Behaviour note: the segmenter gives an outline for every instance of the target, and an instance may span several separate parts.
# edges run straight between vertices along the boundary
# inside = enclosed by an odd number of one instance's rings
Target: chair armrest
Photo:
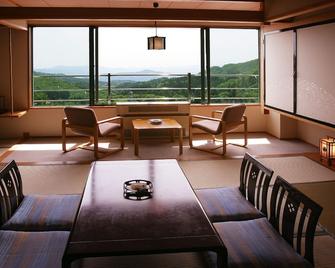
[[[115,116],[117,117],[110,118],[103,120],[98,121],[97,123],[98,125],[104,123],[114,121],[120,120],[121,122],[123,119],[123,118],[119,116]]]
[[[223,114],[224,111],[220,110],[216,110],[212,111],[212,117],[215,117],[215,114]]]
[[[242,122],[248,121],[247,120],[247,116],[243,115],[242,118],[243,118]]]
[[[66,117],[62,119],[62,125],[67,126],[69,125],[67,118],[68,117]]]
[[[196,115],[190,115],[190,118],[194,118],[208,120],[221,122],[221,119],[211,117]]]

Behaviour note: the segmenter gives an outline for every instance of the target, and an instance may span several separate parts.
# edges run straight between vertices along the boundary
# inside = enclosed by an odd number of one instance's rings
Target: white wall
[[[330,136],[335,137],[335,130],[329,129],[331,128],[325,128],[323,125],[322,127],[318,125],[308,123],[300,121],[297,124],[297,137],[302,140],[318,147],[319,145],[319,139],[324,137],[326,136]]]
[[[61,121],[64,116],[63,108],[34,108],[27,111],[27,114],[20,118],[0,118],[0,138],[22,137],[24,132],[28,132],[32,136],[61,136]],[[260,105],[251,105],[247,107],[246,114],[248,118],[248,127],[250,132],[259,132],[266,131],[266,127],[265,116],[262,111]],[[191,107],[191,113],[210,116],[212,110],[222,110],[225,106],[211,105],[210,106],[204,105],[195,105]],[[97,107],[95,110],[99,120],[115,116],[116,115],[116,111],[115,107]],[[184,128],[188,129],[188,121],[186,117],[181,122]],[[236,131],[242,131],[242,129],[238,130]]]

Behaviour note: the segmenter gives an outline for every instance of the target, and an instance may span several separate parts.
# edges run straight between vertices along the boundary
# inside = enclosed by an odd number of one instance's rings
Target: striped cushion
[[[254,220],[235,222],[214,223],[214,226],[219,234],[228,251],[228,265],[230,268],[237,267],[281,267],[285,268],[290,267],[312,267],[312,265],[299,255],[295,251],[280,235],[271,225],[266,218],[260,218]]]
[[[26,232],[4,231],[0,231],[0,268],[7,268],[46,268],[61,267],[61,262],[62,258],[70,232]]]
[[[261,212],[254,207],[250,202],[246,200],[237,187],[226,187],[222,188],[200,189],[195,191],[205,211],[209,218],[212,222],[233,221],[247,220],[259,218],[264,216]]]
[[[79,195],[33,195],[29,196],[25,196],[21,204],[14,214],[1,228],[7,230],[28,231],[48,231],[71,230],[72,225],[78,208],[81,196]]]

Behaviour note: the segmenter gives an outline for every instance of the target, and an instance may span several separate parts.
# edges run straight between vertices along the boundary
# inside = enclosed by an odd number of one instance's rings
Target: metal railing
[[[194,75],[190,73],[184,74],[160,74],[152,73],[140,74],[136,73],[118,74],[107,73],[99,76],[99,83],[94,92],[94,101],[96,105],[111,105],[117,102],[138,101],[189,101],[195,103],[201,103],[208,101],[201,98],[200,75]],[[90,103],[89,80],[89,75],[59,75],[59,74],[33,75],[33,106],[40,106],[88,105]],[[259,76],[252,74],[211,74],[211,81],[212,86],[210,90],[212,103],[259,103]],[[236,86],[220,86],[220,84],[230,83]]]

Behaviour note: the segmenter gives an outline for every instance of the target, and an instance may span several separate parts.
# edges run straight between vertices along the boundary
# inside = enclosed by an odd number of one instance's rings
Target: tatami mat
[[[320,205],[323,207],[323,210],[320,217],[320,223],[331,233],[335,234],[335,181],[331,182],[309,183],[301,183],[295,185],[296,187],[312,199],[316,201]]]
[[[321,236],[316,236],[314,242],[314,257],[315,267],[320,268],[334,268],[335,266],[335,259],[334,255],[335,247],[335,239],[332,237],[328,235],[325,235]]]
[[[0,148],[0,157],[5,151],[6,153],[7,148]]]
[[[103,158],[100,160],[159,159],[165,159],[170,158],[180,160],[207,160],[211,159],[216,160],[234,158],[242,158],[245,153],[248,152],[253,155],[261,156],[265,155],[294,154],[308,152],[317,152],[317,148],[313,146],[298,140],[280,140],[270,135],[263,133],[250,133],[248,140],[249,144],[247,148],[231,145],[227,145],[227,152],[225,156],[201,151],[189,148],[187,139],[184,140],[184,151],[182,155],[179,155],[179,151],[177,139],[174,143],[169,142],[168,139],[141,139],[139,147],[139,156],[134,156],[134,145],[127,139],[125,149]],[[1,161],[7,163],[10,159],[14,159],[18,162],[38,162],[66,163],[77,162],[90,162],[94,160],[94,154],[90,151],[80,149],[66,153],[62,152],[61,140],[58,138],[31,138],[19,144],[12,146],[10,150],[10,154]],[[237,134],[230,134],[228,137],[228,142],[237,143],[242,143],[241,135]],[[86,141],[81,138],[70,138],[68,148],[69,146]],[[109,146],[109,139],[99,145],[105,148]],[[206,141],[194,141],[194,145],[200,145]],[[114,140],[112,145],[114,148],[120,145]]]
[[[335,182],[334,171],[328,169],[304,157],[285,157],[281,158],[260,158],[266,165],[274,169],[275,173],[282,176],[324,207],[324,210],[320,220],[323,225],[327,227],[330,232],[335,233],[335,194]],[[24,193],[53,194],[61,194],[82,193],[91,165],[37,165],[29,166],[23,165],[19,167],[22,174],[24,189]],[[209,188],[235,186],[239,186],[239,174],[242,159],[229,159],[231,160],[203,161],[179,161],[180,165],[194,189],[203,188]],[[291,163],[297,163],[295,166]]]
[[[233,186],[239,186],[239,172],[242,160],[240,159],[231,159],[229,160],[221,160],[181,161],[179,163],[186,175],[190,180],[194,188],[207,188]],[[281,176],[289,182],[293,184],[330,181],[335,181],[335,172],[303,156],[292,157],[256,158],[259,160],[266,166],[274,170],[273,182],[277,175]]]
[[[293,184],[302,183],[321,182],[326,181],[335,181],[335,172],[306,157],[302,156],[297,156],[293,157],[286,157],[256,158],[266,166],[274,170],[274,179],[278,174],[284,178],[288,181]]]
[[[217,187],[238,186],[240,181],[239,173],[242,160],[240,159],[228,159],[226,160],[216,160],[188,161],[179,161],[179,164],[192,185],[195,189],[202,188],[213,188]]]
[[[91,165],[37,165],[29,166],[23,165],[19,167],[22,174],[23,186],[25,194],[37,193],[42,194],[55,194],[82,193]],[[220,160],[218,161],[179,161],[180,164],[193,187],[202,187],[237,186],[239,183],[239,171],[241,160]],[[298,182],[297,187],[323,206],[324,210],[320,220],[323,225],[330,231],[335,232],[334,226],[334,213],[335,195],[333,194],[335,190],[335,182],[315,182],[303,183],[304,176],[301,176],[301,180]],[[200,254],[182,254],[160,255],[153,256],[149,258],[143,258],[144,263],[148,261],[155,263],[166,263],[166,268],[179,267],[191,268],[212,267],[211,264],[207,265]],[[315,249],[316,267],[321,268],[327,268],[334,267],[335,259],[332,252],[335,250],[335,241],[331,236],[317,236],[315,240]],[[107,260],[110,263],[121,265],[117,267],[131,267],[128,258],[115,258]],[[104,259],[100,261],[96,261],[87,260],[82,263],[86,267],[91,267],[91,263],[95,267],[105,267],[106,263]],[[133,259],[137,262],[141,260],[141,257]],[[137,267],[156,267],[143,265]],[[327,178],[321,174],[320,178]],[[292,162],[291,156],[288,161]],[[300,171],[304,171],[297,166]],[[320,171],[328,170],[325,168]],[[286,166],[282,164],[278,166]]]
[[[275,173],[282,176],[321,205],[324,209],[320,219],[321,223],[331,232],[335,233],[335,199],[335,181],[334,172],[305,157],[296,156],[286,157],[276,157],[280,154],[286,156],[308,152],[317,152],[317,148],[300,141],[292,140],[278,140],[269,135],[257,134],[251,134],[248,149],[228,144],[228,152],[224,157],[196,150],[189,149],[187,141],[184,142],[184,155],[178,156],[178,144],[159,140],[143,140],[140,145],[140,157],[134,156],[133,145],[128,141],[124,150],[101,160],[155,159],[168,158],[178,158],[181,167],[194,188],[203,188],[233,186],[239,186],[239,172],[243,154],[247,152],[258,157],[265,165],[274,169]],[[2,164],[14,159],[19,163],[23,181],[24,194],[60,194],[79,193],[83,191],[90,167],[90,163],[93,159],[93,153],[85,150],[78,150],[64,154],[61,149],[60,139],[31,139],[11,147],[11,152],[2,155]],[[145,264],[155,263],[161,265],[163,262],[166,268],[179,267],[192,268],[211,267],[204,263],[203,255],[192,254],[183,254],[157,255],[150,258],[122,258],[111,260],[120,267],[132,267],[134,262],[138,264],[144,263],[144,267],[152,267]],[[335,258],[333,254],[335,247],[335,240],[329,236],[324,235],[315,237],[315,257],[316,267],[321,268],[335,267]],[[91,264],[95,267],[106,267],[103,258],[101,262],[91,262],[87,259],[84,264]],[[238,143],[239,136],[232,136],[238,140],[232,140]],[[5,149],[0,149],[0,155]]]
[[[24,194],[63,194],[82,193],[90,170],[90,165],[40,165],[36,166],[19,166],[22,178]]]

